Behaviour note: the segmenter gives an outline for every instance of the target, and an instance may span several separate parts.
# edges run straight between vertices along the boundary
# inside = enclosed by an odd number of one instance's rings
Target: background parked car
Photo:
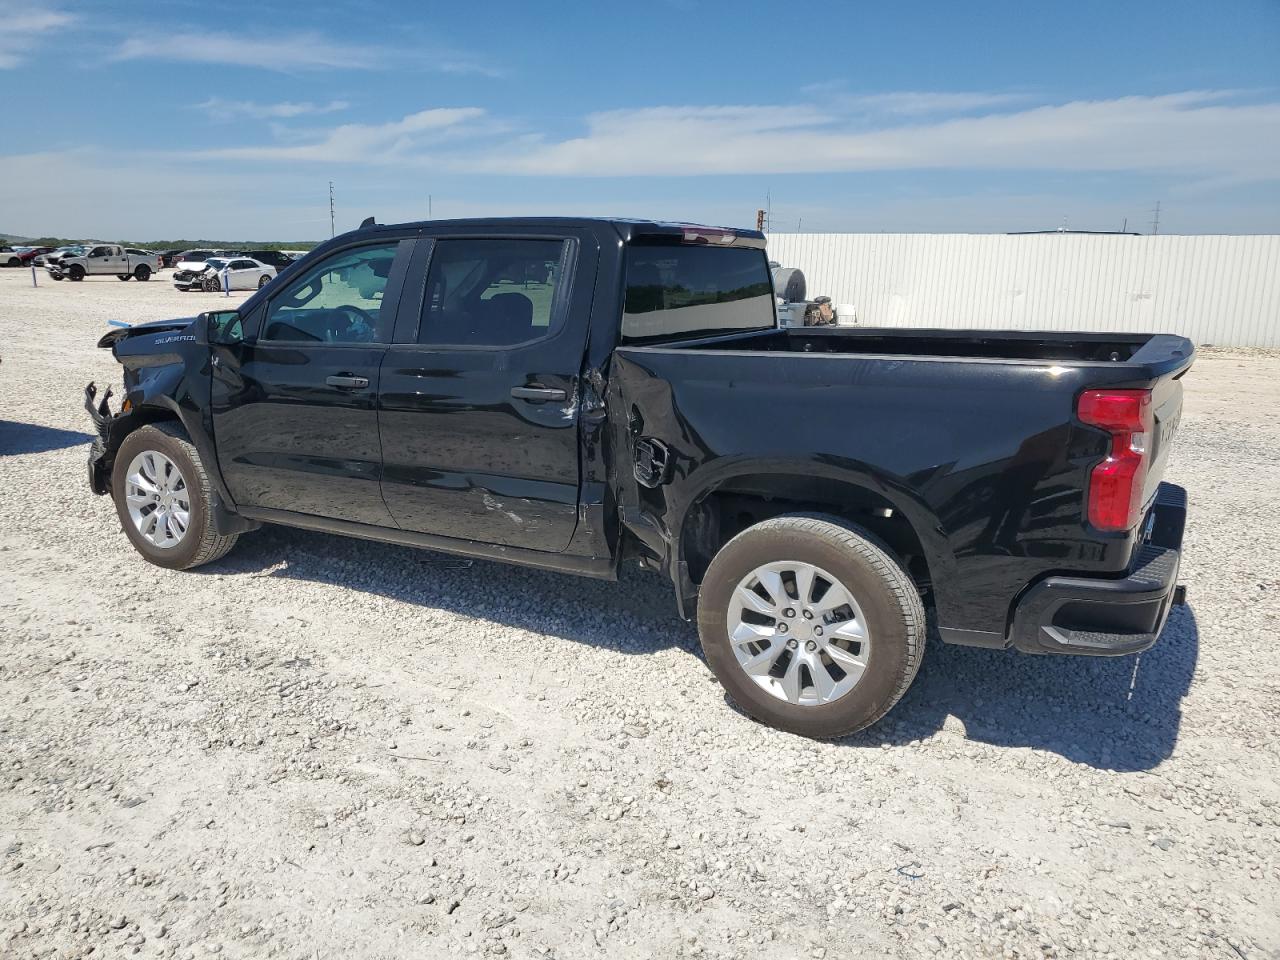
[[[224,289],[223,285],[228,279],[231,290],[250,290],[262,288],[276,275],[276,268],[247,257],[228,257],[224,258],[210,258],[200,270],[183,270],[175,272],[173,282],[177,289],[186,291],[195,290],[218,292]]]
[[[263,264],[274,266],[278,272],[283,270],[294,262],[294,258],[280,250],[242,250],[242,255]]]
[[[6,266],[15,267],[22,266],[21,251],[9,246],[0,246],[0,264]]]
[[[19,256],[23,265],[29,265],[40,256],[52,252],[55,248],[47,246],[35,246],[31,247],[22,248]]]
[[[175,257],[173,263],[175,270],[199,270],[210,257],[229,256],[227,251],[204,249],[186,250]]]

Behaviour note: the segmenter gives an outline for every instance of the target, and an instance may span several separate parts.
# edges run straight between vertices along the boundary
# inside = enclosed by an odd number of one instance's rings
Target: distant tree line
[[[278,242],[218,241],[214,240],[161,240],[155,241],[103,240],[99,242],[115,243],[124,246],[156,251],[167,250],[211,249],[298,250],[310,250],[318,244],[314,241]],[[77,239],[50,237],[42,237],[23,241],[12,241],[31,246],[47,246],[56,247],[83,242]]]

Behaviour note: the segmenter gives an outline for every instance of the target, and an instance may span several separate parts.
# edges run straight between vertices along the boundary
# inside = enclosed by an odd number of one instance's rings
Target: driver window
[[[384,343],[389,341],[394,320],[394,304],[382,311],[382,298],[399,245],[398,241],[346,250],[326,258],[297,278],[271,301],[260,339],[301,343]]]

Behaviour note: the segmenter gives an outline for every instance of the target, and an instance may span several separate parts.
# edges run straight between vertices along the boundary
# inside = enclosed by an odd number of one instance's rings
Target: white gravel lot
[[[224,298],[172,291],[166,272],[148,284],[102,279],[31,287],[29,271],[0,273],[0,956],[375,958],[484,953],[522,957],[1159,957],[1280,957],[1280,354],[1204,351],[1186,380],[1188,400],[1169,478],[1187,486],[1192,507],[1182,575],[1190,597],[1149,654],[1113,661],[1033,657],[932,645],[914,688],[883,724],[843,743],[816,744],[753,724],[727,705],[660,578],[635,572],[616,585],[272,527],[247,536],[226,559],[196,572],[174,573],[145,564],[120,533],[110,501],[89,494],[83,467],[91,426],[80,405],[85,381],[118,381],[118,367],[93,345],[109,317],[133,321],[192,313]]]

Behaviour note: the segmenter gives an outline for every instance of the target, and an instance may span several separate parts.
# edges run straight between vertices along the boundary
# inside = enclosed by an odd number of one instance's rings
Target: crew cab
[[[84,401],[100,432],[89,459],[90,489],[112,496],[126,536],[149,562],[181,570],[216,560],[262,522],[289,525],[610,579],[628,561],[659,572],[673,584],[677,613],[696,622],[709,665],[734,700],[753,717],[805,736],[834,737],[872,725],[906,692],[921,662],[929,620],[946,642],[1035,653],[1117,655],[1144,650],[1156,641],[1175,602],[1185,508],[1184,491],[1161,481],[1181,411],[1182,383],[1195,349],[1178,335],[779,327],[762,233],[618,219],[492,219],[365,227],[325,243],[235,309],[109,331],[99,341],[123,365],[124,401],[119,411],[90,383]]]
[[[148,281],[159,264],[156,255],[145,251],[132,251],[115,244],[99,244],[90,246],[82,253],[69,253],[54,260],[46,261],[46,270],[56,282],[68,277],[71,281],[82,281],[86,276],[113,275],[126,282],[131,276],[139,281]]]

